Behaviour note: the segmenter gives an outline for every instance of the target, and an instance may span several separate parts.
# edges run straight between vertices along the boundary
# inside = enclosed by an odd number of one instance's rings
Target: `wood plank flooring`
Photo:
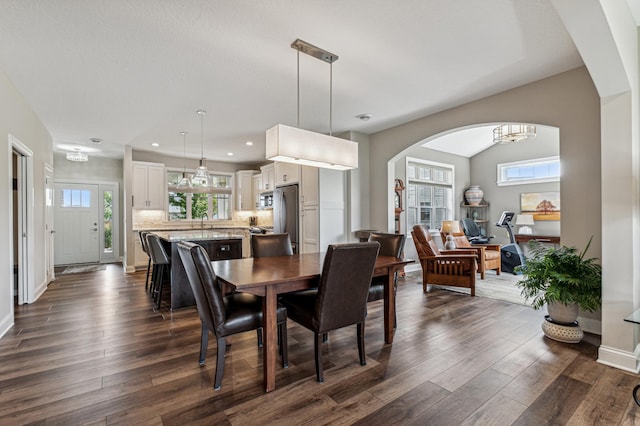
[[[595,362],[599,336],[587,335],[579,345],[564,344],[544,338],[539,327],[544,314],[522,305],[435,289],[423,296],[420,282],[410,274],[398,284],[398,327],[393,345],[383,344],[383,313],[381,301],[370,303],[366,327],[367,366],[359,366],[355,327],[332,332],[324,349],[325,383],[315,382],[312,333],[289,321],[289,369],[277,368],[277,390],[268,394],[263,393],[261,356],[254,331],[235,337],[228,349],[222,389],[214,392],[215,339],[210,339],[208,361],[204,368],[198,365],[200,323],[194,307],[171,312],[165,303],[159,312],[144,289],[145,273],[124,274],[120,265],[109,265],[105,271],[61,275],[35,304],[16,306],[16,325],[0,341],[0,425],[29,424],[93,425],[124,424],[172,425],[337,424],[386,425],[390,424],[445,425],[640,424],[640,411],[630,394],[640,377]]]

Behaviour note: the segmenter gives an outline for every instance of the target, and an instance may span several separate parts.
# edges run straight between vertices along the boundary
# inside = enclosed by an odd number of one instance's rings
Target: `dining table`
[[[221,284],[236,291],[244,292],[263,297],[263,369],[265,392],[275,391],[275,377],[277,357],[277,329],[276,316],[278,295],[318,286],[322,270],[325,252],[297,254],[285,256],[235,259],[212,261],[212,266]],[[384,295],[384,339],[386,344],[392,344],[394,335],[395,302],[394,281],[395,273],[403,268],[406,264],[413,263],[413,260],[379,255],[376,260],[373,276],[385,276]]]

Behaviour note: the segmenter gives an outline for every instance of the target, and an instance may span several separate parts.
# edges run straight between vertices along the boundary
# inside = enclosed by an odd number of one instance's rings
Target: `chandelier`
[[[80,148],[76,148],[76,151],[72,152],[67,152],[66,157],[67,160],[71,161],[80,162],[84,162],[88,161],[88,155],[85,153],[79,151]]]
[[[358,143],[332,136],[332,64],[337,60],[338,56],[298,39],[290,46],[297,51],[298,69],[297,75],[298,81],[298,94],[297,99],[298,113],[297,126],[295,127],[278,124],[266,131],[266,159],[276,161],[340,170],[354,169],[358,167]],[[304,53],[328,63],[330,67],[329,134],[327,135],[306,130],[300,128],[300,87],[299,64],[300,52]]]
[[[520,141],[528,139],[532,139],[536,137],[536,128],[534,125],[524,124],[503,124],[493,129],[493,143],[498,144],[506,144]]]

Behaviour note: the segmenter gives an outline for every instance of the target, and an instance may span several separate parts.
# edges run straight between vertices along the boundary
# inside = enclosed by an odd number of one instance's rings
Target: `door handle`
[[[56,231],[55,230],[51,230],[50,232],[51,234],[55,234]]]
[[[95,228],[90,229],[93,231],[97,231],[99,229]]]

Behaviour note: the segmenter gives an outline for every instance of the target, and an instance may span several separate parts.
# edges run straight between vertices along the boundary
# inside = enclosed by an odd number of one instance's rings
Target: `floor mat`
[[[106,269],[106,265],[102,264],[94,264],[90,265],[74,265],[68,266],[59,274],[64,274],[81,273],[98,271]]]

